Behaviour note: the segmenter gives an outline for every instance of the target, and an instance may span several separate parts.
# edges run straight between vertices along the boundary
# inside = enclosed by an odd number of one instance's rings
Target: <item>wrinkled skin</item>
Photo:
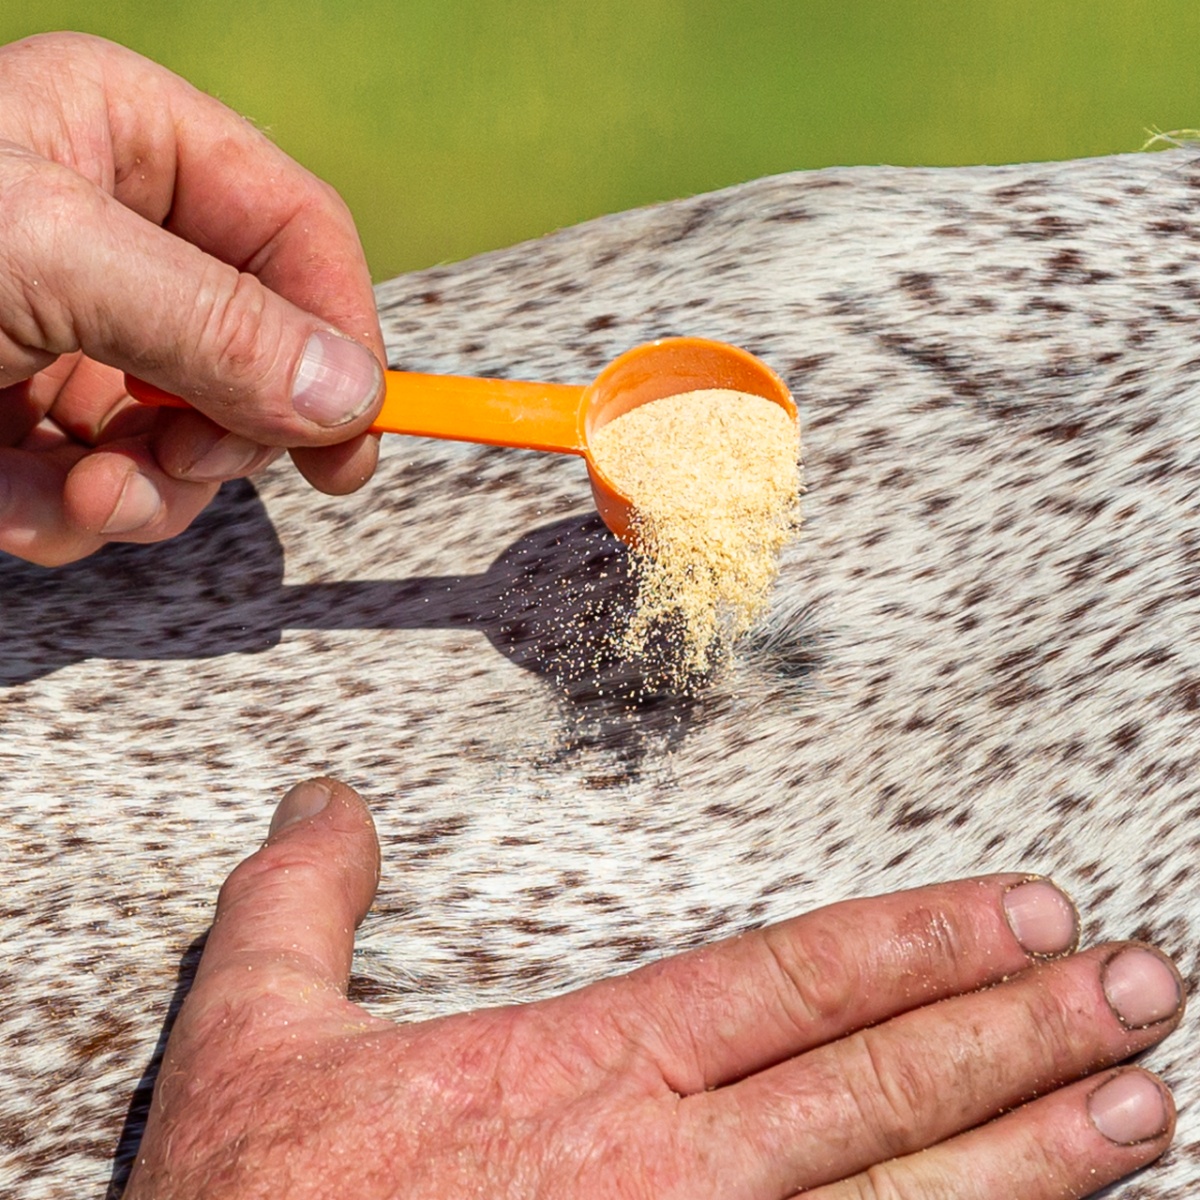
[[[319,329],[357,340],[382,364],[383,351],[368,272],[351,216],[333,190],[293,162],[242,118],[161,67],[109,42],[80,35],[55,33],[0,47],[0,542],[0,549],[48,566],[75,560],[111,541],[158,541],[184,529],[226,479],[254,473],[288,446],[305,477],[325,492],[346,493],[367,480],[375,464],[377,441],[365,433],[381,397],[374,393],[343,420],[316,422],[292,406],[292,391],[307,338]],[[193,402],[196,411],[156,412],[132,404],[121,371],[130,371]]]
[[[1107,1069],[1162,1038],[1179,1020],[1181,988],[1167,961],[1146,948],[1107,945],[1076,952],[1074,911],[1050,883],[998,875],[837,905],[549,1000],[399,1027],[374,1017],[345,998],[354,936],[378,884],[378,845],[366,806],[345,786],[326,780],[302,785],[284,798],[266,845],[229,877],[193,988],[171,1037],[128,1195],[132,1200],[205,1197],[608,1197],[837,1198],[954,1197],[958,1200],[1034,1200],[1087,1194],[1156,1157],[1170,1140],[1174,1114],[1164,1087],[1137,1068]],[[1118,1143],[1101,1135],[1096,1099],[1113,1078],[1136,1097]],[[1011,898],[1033,894],[1052,919],[1033,930],[1011,915]],[[1125,992],[1116,981],[1123,950],[1141,982]]]

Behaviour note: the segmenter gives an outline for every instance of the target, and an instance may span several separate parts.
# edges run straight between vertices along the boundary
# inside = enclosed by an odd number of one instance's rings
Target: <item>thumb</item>
[[[266,445],[319,446],[347,440],[367,429],[382,400],[382,367],[372,350],[272,291],[259,280],[145,219],[72,170],[12,147],[0,156],[0,188],[12,198],[0,220],[0,236],[10,226],[21,234],[8,239],[2,292],[16,300],[0,316],[0,366],[28,375],[47,359],[76,349],[183,397],[224,428]]]
[[[193,994],[213,989],[225,1003],[246,987],[259,992],[266,985],[275,993],[297,1000],[316,989],[345,993],[349,977],[355,929],[368,910],[378,883],[379,847],[371,817],[364,802],[352,789],[329,778],[319,778],[298,784],[286,794],[275,813],[266,845],[235,869],[221,890],[214,921],[195,979]]]

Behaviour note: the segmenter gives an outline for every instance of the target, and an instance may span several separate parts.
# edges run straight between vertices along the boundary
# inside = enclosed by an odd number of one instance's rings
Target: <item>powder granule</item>
[[[778,568],[779,552],[799,528],[799,434],[796,424],[780,405],[760,397],[723,388],[683,393],[644,404],[601,427],[589,438],[593,457],[606,476],[634,503],[637,544],[632,557],[638,589],[637,605],[619,646],[626,655],[645,656],[652,641],[669,641],[668,670],[677,685],[708,672],[763,611]]]

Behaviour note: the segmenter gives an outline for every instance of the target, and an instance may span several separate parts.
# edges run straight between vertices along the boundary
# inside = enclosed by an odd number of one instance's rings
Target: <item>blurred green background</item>
[[[506,244],[597,215],[781,171],[835,164],[948,164],[1074,157],[1138,149],[1152,130],[1200,125],[1200,5],[1194,0],[991,0],[976,4],[955,0],[604,0],[194,0],[37,0],[8,2],[0,13],[0,42],[43,30],[73,28],[112,37],[169,66],[254,119],[285,149],[338,187],[356,214],[375,278]]]

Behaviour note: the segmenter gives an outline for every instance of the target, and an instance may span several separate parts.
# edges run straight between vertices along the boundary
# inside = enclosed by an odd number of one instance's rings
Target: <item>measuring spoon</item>
[[[779,404],[795,422],[798,414],[786,385],[772,369],[746,351],[725,343],[697,338],[666,338],[632,348],[613,361],[587,386],[391,371],[387,371],[385,401],[371,431],[438,438],[578,455],[585,459],[596,509],[610,530],[626,543],[636,542],[633,502],[604,473],[591,454],[590,439],[599,428],[636,407],[661,398],[698,390],[727,389],[757,395]],[[142,403],[187,408],[186,401],[127,375],[128,393]]]

